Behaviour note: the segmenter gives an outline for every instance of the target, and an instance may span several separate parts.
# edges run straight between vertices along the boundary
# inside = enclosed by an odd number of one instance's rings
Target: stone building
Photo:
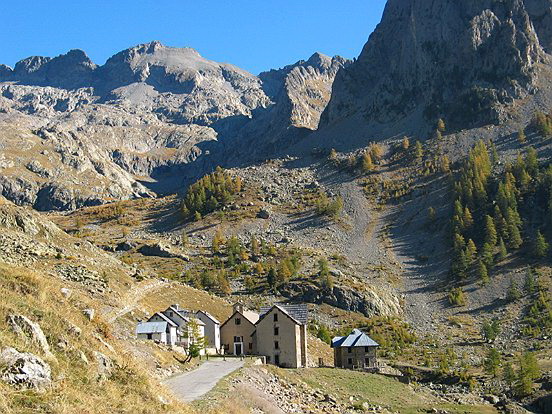
[[[334,350],[334,364],[336,367],[350,369],[368,369],[377,367],[377,358],[376,351],[379,345],[366,334],[355,328],[348,336],[338,337],[333,338],[331,345]]]

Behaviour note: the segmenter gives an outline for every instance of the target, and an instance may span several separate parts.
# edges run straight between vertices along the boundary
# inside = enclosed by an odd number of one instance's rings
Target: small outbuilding
[[[137,339],[152,340],[164,344],[172,345],[176,343],[177,333],[177,328],[176,324],[165,321],[160,322],[156,321],[157,322],[143,322],[138,324],[136,330]]]
[[[379,344],[372,339],[367,335],[358,329],[354,329],[348,336],[336,337],[332,339],[331,347],[334,349],[334,365],[339,368],[354,369],[365,369],[376,368],[378,365],[376,352]]]

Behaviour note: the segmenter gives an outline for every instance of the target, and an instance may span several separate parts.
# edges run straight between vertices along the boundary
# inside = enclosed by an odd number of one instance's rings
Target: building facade
[[[377,367],[377,349],[380,345],[358,329],[354,329],[348,336],[338,337],[333,338],[331,346],[334,350],[334,366],[347,369],[368,369]]]
[[[220,327],[220,335],[221,345],[226,354],[239,355],[253,355],[257,353],[255,338],[255,324],[259,318],[258,313],[247,310],[242,304],[238,303],[233,306],[233,313]]]
[[[221,349],[220,322],[210,314],[205,311],[197,311],[195,315],[197,319],[204,323],[204,333],[208,343],[208,348],[215,350],[216,353],[220,353]]]
[[[281,367],[290,368],[307,367],[307,310],[306,305],[275,305],[269,308],[261,308],[261,316],[256,325],[255,335],[258,354],[266,356],[267,362]]]

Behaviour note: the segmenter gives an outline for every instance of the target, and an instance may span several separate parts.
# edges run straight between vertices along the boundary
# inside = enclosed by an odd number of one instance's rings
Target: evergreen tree
[[[221,229],[219,227],[216,232],[213,238],[212,243],[212,252],[215,254],[220,253],[222,244],[224,243],[224,237]]]
[[[537,177],[539,173],[539,168],[537,151],[532,146],[527,149],[525,161],[526,169],[529,175],[534,178],[538,178]]]
[[[524,129],[520,129],[518,133],[518,140],[520,144],[525,144],[527,139]]]
[[[486,265],[484,263],[482,260],[479,260],[477,270],[478,276],[482,283],[485,285],[489,282],[489,277]]]
[[[277,284],[277,274],[275,269],[273,268],[275,267],[271,267],[268,272],[267,277],[267,281],[269,288],[274,289],[276,288]]]
[[[481,332],[483,337],[486,342],[494,342],[500,332],[500,328],[499,321],[495,319],[491,322],[487,320],[483,323]]]
[[[533,352],[525,352],[519,359],[519,368],[515,385],[516,394],[520,397],[530,395],[533,391],[534,382],[540,375],[540,369],[539,371],[537,360]]]
[[[525,290],[527,294],[531,295],[535,293],[536,293],[538,283],[534,272],[532,269],[528,269],[527,273],[526,273],[524,289]]]
[[[505,260],[507,256],[507,250],[503,239],[502,236],[499,240],[498,250],[498,254],[497,259],[498,257],[498,262],[501,262]]]
[[[419,161],[422,159],[424,154],[423,147],[420,141],[416,141],[415,143],[414,150],[414,158]]]
[[[516,374],[512,365],[509,361],[508,363],[505,364],[503,373],[503,377],[504,381],[508,384],[509,387],[511,387],[515,384],[516,378]]]
[[[475,244],[472,239],[469,239],[466,248],[465,252],[466,260],[468,264],[472,264],[474,261],[476,257],[477,253],[477,249]]]
[[[255,258],[259,257],[261,252],[260,250],[260,246],[258,240],[253,236],[252,236],[250,244],[251,246],[251,256]]]
[[[474,223],[472,215],[468,207],[466,207],[464,208],[463,217],[463,221],[464,229],[470,229],[473,225]]]
[[[496,229],[493,218],[491,216],[487,215],[485,217],[485,243],[487,243],[491,246],[496,246],[497,242],[497,234]]]
[[[507,300],[511,302],[517,301],[521,297],[521,293],[515,280],[511,279],[510,285],[507,291]]]
[[[495,348],[491,348],[487,353],[487,355],[484,361],[484,365],[485,371],[488,375],[492,375],[493,377],[497,377],[501,363],[501,355],[499,351]]]
[[[487,268],[491,268],[494,264],[494,249],[489,243],[485,242],[482,247],[481,252],[481,259]]]
[[[443,155],[440,160],[440,169],[442,173],[446,174],[450,172],[450,160],[448,156],[447,155]]]
[[[537,232],[534,244],[533,252],[535,257],[538,258],[542,258],[546,256],[548,252],[549,248],[549,244],[546,240],[543,235],[540,231],[537,231]]]

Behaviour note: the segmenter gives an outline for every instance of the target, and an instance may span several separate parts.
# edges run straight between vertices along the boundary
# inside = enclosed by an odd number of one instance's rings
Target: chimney
[[[239,303],[235,303],[233,307],[234,312],[238,312],[243,314],[244,310],[244,306],[243,304],[238,302]]]

